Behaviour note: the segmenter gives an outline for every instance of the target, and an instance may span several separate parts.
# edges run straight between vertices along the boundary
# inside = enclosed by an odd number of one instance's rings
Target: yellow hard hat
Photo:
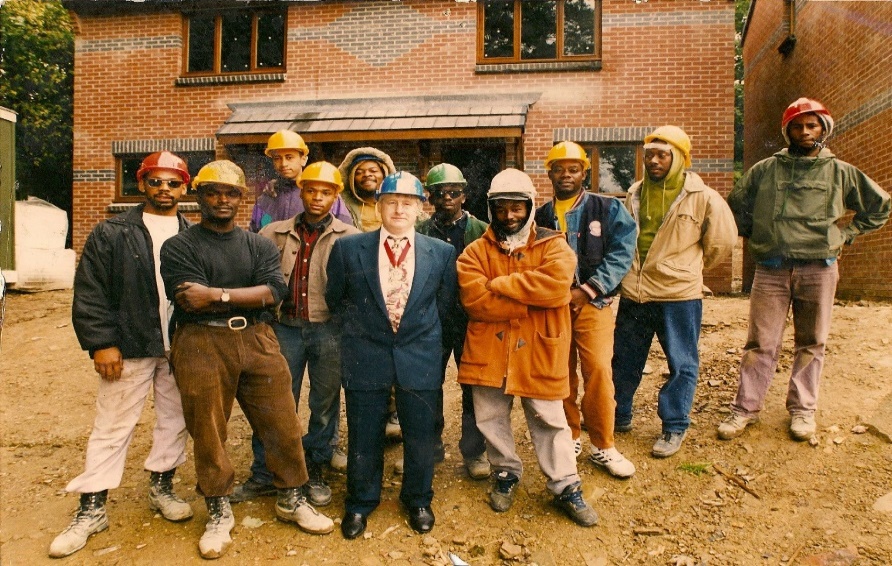
[[[545,161],[545,168],[550,169],[553,162],[561,160],[576,160],[582,162],[587,170],[592,166],[584,149],[579,145],[573,142],[567,141],[559,143],[551,148]]]
[[[341,174],[337,167],[325,161],[319,161],[311,164],[304,168],[300,179],[297,185],[302,188],[305,181],[316,181],[326,183],[335,186],[339,192],[343,190],[344,186]]]
[[[644,143],[647,144],[655,140],[659,140],[671,144],[681,151],[685,160],[685,167],[691,167],[691,151],[692,147],[690,138],[682,129],[676,126],[666,125],[658,128],[644,138]]]
[[[286,149],[293,149],[298,151],[302,156],[306,156],[309,152],[309,148],[299,134],[290,130],[280,130],[271,135],[268,141],[265,153],[268,157],[272,157],[271,151]]]
[[[230,160],[217,160],[209,163],[200,169],[198,173],[192,181],[192,187],[198,189],[200,185],[213,183],[236,187],[245,192],[247,188],[245,176],[243,170]]]

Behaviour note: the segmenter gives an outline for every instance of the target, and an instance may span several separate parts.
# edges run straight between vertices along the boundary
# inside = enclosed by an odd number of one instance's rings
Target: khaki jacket
[[[331,316],[325,301],[325,292],[327,281],[326,268],[333,244],[338,239],[344,236],[360,233],[358,229],[343,222],[335,217],[319,238],[314,247],[310,258],[309,279],[309,322],[327,322]],[[270,223],[260,231],[260,235],[272,240],[279,251],[282,273],[286,282],[290,287],[291,276],[294,269],[297,252],[302,244],[299,236],[295,229],[295,217],[286,220]]]
[[[461,301],[469,317],[463,355],[459,367],[458,381],[463,384],[505,388],[506,394],[529,398],[550,400],[565,399],[569,394],[568,366],[571,326],[569,303],[576,266],[576,255],[559,232],[533,226],[528,244],[509,256],[499,247],[492,229],[488,228],[481,238],[471,243],[457,260],[457,268]]]
[[[632,268],[621,282],[621,295],[638,303],[657,301],[679,301],[703,298],[703,270],[713,267],[729,257],[737,240],[737,230],[732,213],[725,201],[716,191],[705,185],[697,174],[687,170],[682,191],[672,204],[656,234],[643,266],[636,247]],[[640,193],[641,181],[631,187],[626,202],[626,206],[639,226]]]

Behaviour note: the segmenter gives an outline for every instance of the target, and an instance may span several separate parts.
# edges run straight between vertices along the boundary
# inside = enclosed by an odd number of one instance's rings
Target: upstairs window
[[[196,12],[185,16],[186,38],[185,66],[187,74],[218,74],[281,71],[285,68],[286,16],[285,10],[238,10],[221,13]]]
[[[601,0],[480,0],[478,4],[478,63],[520,63],[543,62],[591,61],[600,59],[600,16]]]

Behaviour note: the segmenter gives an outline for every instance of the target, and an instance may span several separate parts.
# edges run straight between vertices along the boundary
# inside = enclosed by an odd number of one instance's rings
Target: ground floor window
[[[116,155],[117,165],[116,202],[138,202],[142,200],[143,196],[138,189],[136,174],[142,162],[151,152]],[[194,178],[201,167],[214,160],[214,151],[196,151],[194,152],[174,152],[187,162],[190,176]],[[194,200],[194,193],[190,188],[183,200]]]

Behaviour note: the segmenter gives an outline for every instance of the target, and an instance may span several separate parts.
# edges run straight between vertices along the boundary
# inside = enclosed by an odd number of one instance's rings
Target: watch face
[[[226,303],[230,301],[230,294],[227,292],[223,292],[221,295],[221,302],[222,302]]]

